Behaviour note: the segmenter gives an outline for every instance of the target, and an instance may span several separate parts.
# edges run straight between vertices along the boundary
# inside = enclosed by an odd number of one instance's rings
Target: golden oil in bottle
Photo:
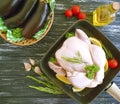
[[[98,26],[104,26],[109,24],[114,20],[116,16],[116,12],[119,10],[120,6],[120,4],[117,2],[113,2],[112,4],[104,5],[102,5],[95,9],[95,11],[93,13],[93,25]]]

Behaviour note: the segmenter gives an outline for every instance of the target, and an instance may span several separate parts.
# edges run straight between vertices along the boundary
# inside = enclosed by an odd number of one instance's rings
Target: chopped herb
[[[65,37],[68,38],[75,36],[75,34],[73,33],[69,33],[69,32],[65,34]]]
[[[62,56],[63,59],[69,62],[76,63],[80,63],[78,64],[83,63],[82,58],[79,52],[79,50],[76,54],[76,56],[71,58],[72,57],[68,57]]]
[[[93,64],[94,65],[87,65],[85,68],[86,72],[86,76],[90,79],[93,79],[95,75],[100,69],[97,65]]]

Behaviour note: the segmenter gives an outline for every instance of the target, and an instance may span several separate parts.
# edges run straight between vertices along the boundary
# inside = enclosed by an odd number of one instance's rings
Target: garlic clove
[[[33,65],[35,65],[35,60],[34,60],[30,58],[29,60],[31,65],[35,66]]]
[[[24,65],[26,71],[30,71],[32,69],[31,64],[25,62]]]

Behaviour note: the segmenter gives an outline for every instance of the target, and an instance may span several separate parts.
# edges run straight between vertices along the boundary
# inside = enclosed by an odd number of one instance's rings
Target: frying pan
[[[82,21],[80,20],[76,22],[65,31],[53,45],[44,56],[41,60],[40,65],[42,71],[53,81],[69,96],[77,102],[77,103],[82,104],[84,103],[85,104],[89,103],[95,99],[102,91],[106,91],[107,92],[111,95],[117,100],[120,102],[120,90],[116,85],[116,84],[112,82],[113,78],[117,75],[120,69],[120,64],[119,65],[116,69],[112,70],[110,69],[109,68],[107,72],[105,72],[105,77],[103,83],[94,88],[85,88],[83,91],[79,92],[74,92],[72,91],[70,86],[65,84],[57,79],[55,76],[55,73],[49,68],[48,63],[49,60],[52,55],[53,57],[56,51],[62,44],[65,40],[65,34],[68,32],[74,32],[76,28],[81,29],[89,36],[94,37],[101,41],[105,46],[106,48],[110,50],[112,54],[118,61],[120,63],[120,53],[114,45],[98,30],[93,25],[86,21]]]

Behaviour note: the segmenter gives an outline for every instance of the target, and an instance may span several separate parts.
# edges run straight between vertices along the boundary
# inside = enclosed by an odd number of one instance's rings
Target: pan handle
[[[120,90],[118,86],[113,82],[111,82],[105,90],[105,91],[109,94],[119,102],[120,102]]]

